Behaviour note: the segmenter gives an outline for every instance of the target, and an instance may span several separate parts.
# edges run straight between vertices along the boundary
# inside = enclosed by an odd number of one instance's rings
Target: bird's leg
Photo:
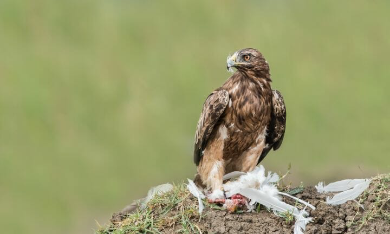
[[[224,203],[225,199],[225,196],[222,187],[224,171],[224,162],[221,160],[204,160],[207,158],[204,158],[199,165],[198,169],[198,173],[206,187],[211,190],[211,193],[207,196],[210,203]]]
[[[200,175],[198,173],[195,177],[194,182],[199,188],[205,189],[205,185],[206,186],[201,179]],[[209,199],[207,200],[211,203],[223,204],[225,202],[225,198],[217,198],[215,199]],[[211,194],[210,195],[211,197]]]
[[[207,196],[210,202],[217,202],[219,203],[224,201],[225,197],[222,186],[223,182],[223,177],[225,170],[225,162],[223,158],[224,141],[227,136],[227,130],[225,126],[220,126],[218,131],[212,140],[208,144],[204,150],[202,159],[199,164],[197,169],[202,181],[206,185],[207,189],[211,189],[211,194]]]
[[[223,190],[222,192],[223,174],[223,167],[219,165],[220,163],[221,162],[216,162],[213,167],[210,173],[209,172],[208,184],[211,188],[211,193],[208,197],[209,202],[212,203],[222,203],[222,205],[225,201],[225,196]]]
[[[211,189],[211,194],[208,195],[208,201],[211,203],[222,203],[222,205],[225,201],[225,196],[222,187],[224,170],[224,166],[222,161],[215,161],[209,165],[209,170],[206,176],[207,176],[205,180],[206,182],[207,187]]]

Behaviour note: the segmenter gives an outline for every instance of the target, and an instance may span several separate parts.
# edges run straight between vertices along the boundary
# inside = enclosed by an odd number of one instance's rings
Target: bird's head
[[[246,48],[236,52],[232,55],[229,55],[227,59],[227,70],[233,72],[233,67],[237,69],[240,72],[248,73],[252,73],[261,77],[268,76],[264,78],[269,78],[269,67],[268,63],[263,56],[258,50],[251,48]]]

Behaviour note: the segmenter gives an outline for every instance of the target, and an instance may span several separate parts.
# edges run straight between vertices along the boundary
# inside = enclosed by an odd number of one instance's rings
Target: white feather
[[[306,225],[310,222],[311,222],[313,218],[309,217],[305,217],[307,216],[307,213],[303,210],[302,209],[296,217],[295,215],[296,221],[294,227],[294,234],[304,234],[305,228],[306,230]]]
[[[281,216],[282,213],[291,212],[294,216],[296,220],[294,227],[294,234],[303,234],[305,230],[308,223],[312,221],[312,218],[308,217],[308,213],[304,210],[300,210],[290,205],[279,200],[279,198],[273,193],[267,193],[268,188],[265,185],[261,190],[257,190],[249,188],[242,189],[239,193],[251,199],[251,203],[255,201],[273,210],[276,215]]]
[[[268,174],[265,181],[263,182],[267,184],[270,183],[277,183],[279,180],[279,175],[275,173],[268,172]]]
[[[204,206],[202,200],[203,198],[204,200],[205,196],[198,188],[194,183],[192,180],[188,179],[188,182],[187,187],[191,194],[195,196],[198,199],[199,213],[202,213]]]
[[[269,193],[266,191],[258,190],[251,188],[244,188],[240,190],[240,194],[250,199],[252,204],[252,202],[255,202],[260,203],[268,208],[280,213],[290,212],[295,215],[299,215],[299,211],[297,208],[290,205],[279,200],[279,198],[271,193]]]
[[[357,184],[351,189],[341,192],[335,195],[333,198],[327,197],[326,202],[328,204],[333,205],[337,205],[342,204],[350,200],[354,200],[355,199],[365,191],[369,186],[371,181],[370,179],[367,179],[362,182]]]
[[[315,210],[315,207],[309,203],[298,198],[286,193],[280,192],[278,193],[281,195],[283,195],[291,198],[309,207],[314,210]]]
[[[347,190],[352,188],[356,185],[365,182],[365,179],[345,179],[347,180],[343,180],[331,183],[325,186],[324,186],[323,182],[318,182],[320,183],[316,186],[317,192],[321,193],[332,192],[339,192]]]
[[[290,212],[295,216],[296,221],[294,228],[294,234],[302,234],[306,227],[307,223],[311,222],[313,218],[307,218],[308,213],[304,210],[301,210],[280,200],[279,194],[290,197],[311,208],[314,209],[316,208],[309,203],[285,193],[279,192],[275,184],[279,180],[279,176],[275,173],[269,173],[265,177],[265,168],[261,165],[252,171],[240,176],[236,181],[226,183],[224,187],[227,197],[231,196],[234,194],[238,193],[250,199],[249,207],[254,207],[255,202],[261,204],[272,210],[276,215],[281,216],[282,213]],[[237,175],[236,173],[228,176],[230,176]]]
[[[239,193],[239,190],[243,188],[249,188],[260,189],[261,186],[268,185],[268,184],[276,182],[279,178],[275,173],[268,173],[267,177],[266,175],[265,177],[265,169],[261,164],[259,167],[255,167],[253,171],[245,173],[245,174],[240,176],[236,181],[231,181],[223,185],[223,187],[225,191],[227,197],[230,197],[235,194]]]
[[[225,180],[238,177],[237,180],[228,182],[222,185],[227,198],[228,198],[235,194],[240,194],[248,198],[251,201],[247,204],[249,212],[254,208],[256,203],[262,204],[272,210],[276,215],[280,216],[286,212],[291,212],[296,219],[294,230],[294,234],[302,234],[306,227],[307,223],[311,222],[312,218],[307,217],[308,213],[304,209],[300,210],[297,208],[282,201],[279,195],[287,196],[313,209],[316,208],[309,203],[285,193],[279,192],[275,184],[279,181],[279,176],[275,173],[268,172],[267,176],[266,176],[264,167],[261,165],[250,172],[245,173],[236,171],[227,174],[222,178]],[[199,206],[199,212],[201,213],[203,209],[203,205],[202,200],[205,196],[198,189],[193,182],[193,181],[189,180],[188,188],[193,195],[198,198]],[[226,199],[227,203],[232,201],[230,199]]]
[[[227,174],[226,173],[223,177],[223,180],[226,180],[238,177],[247,173],[243,172],[237,171],[232,171],[234,172],[231,172]]]
[[[173,185],[168,183],[166,184],[159,185],[154,187],[149,190],[146,198],[144,198],[140,206],[141,210],[142,209],[146,208],[147,203],[151,200],[157,195],[160,195],[164,193],[168,192],[173,189]]]

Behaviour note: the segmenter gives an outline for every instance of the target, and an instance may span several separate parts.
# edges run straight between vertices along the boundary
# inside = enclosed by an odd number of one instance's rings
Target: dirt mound
[[[207,204],[202,216],[197,215],[197,201],[186,191],[185,186],[179,186],[170,194],[164,195],[148,203],[148,208],[143,211],[135,211],[130,209],[114,214],[112,220],[112,225],[100,230],[99,233],[172,233],[176,232],[191,233],[293,233],[294,220],[292,216],[279,217],[261,206],[254,212],[246,212],[230,213],[215,205]],[[316,210],[306,209],[314,220],[307,225],[305,233],[390,233],[390,175],[383,175],[373,178],[369,189],[362,194],[356,201],[350,201],[344,204],[336,206],[330,206],[325,203],[326,197],[333,194],[319,194],[313,186],[298,190],[294,196],[309,202],[316,207]],[[283,200],[290,204],[299,206],[291,199],[287,198]]]

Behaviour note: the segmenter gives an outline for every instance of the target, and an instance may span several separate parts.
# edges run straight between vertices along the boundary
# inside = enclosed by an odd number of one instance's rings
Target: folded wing
[[[267,128],[268,130],[266,140],[266,146],[263,151],[259,159],[258,164],[262,161],[271,149],[277,150],[282,144],[286,127],[286,110],[284,101],[282,96],[280,92],[276,90],[272,90],[273,95],[272,102],[272,113],[271,120]]]
[[[218,90],[220,91],[215,91],[209,95],[204,104],[202,112],[200,118],[198,122],[195,136],[194,157],[194,161],[196,165],[198,165],[203,155],[203,151],[205,148],[208,140],[214,128],[224,111],[229,101],[229,93],[225,90]]]

